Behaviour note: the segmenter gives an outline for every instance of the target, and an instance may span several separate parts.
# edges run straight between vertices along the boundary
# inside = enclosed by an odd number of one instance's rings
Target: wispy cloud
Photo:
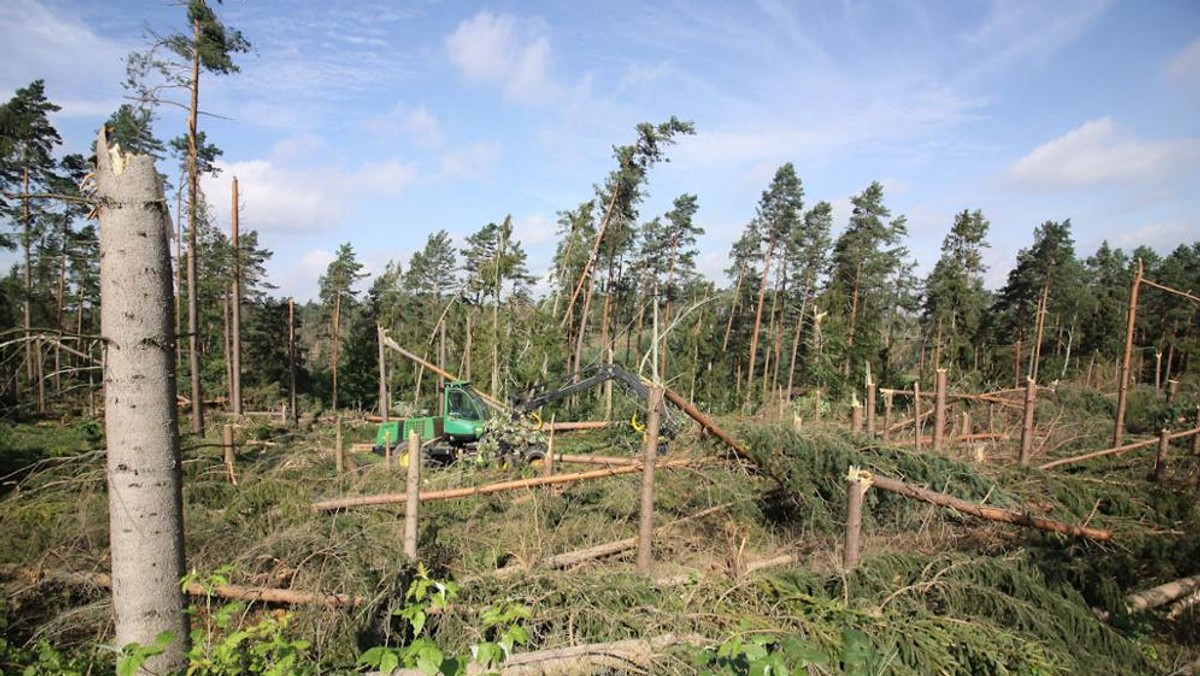
[[[441,164],[442,178],[454,179],[469,178],[479,179],[491,177],[501,157],[501,148],[498,142],[480,142],[446,153],[442,158]]]
[[[1177,173],[1194,167],[1200,159],[1200,139],[1144,140],[1119,130],[1110,117],[1087,121],[1082,126],[1037,147],[1011,165],[1007,173],[1007,181],[1012,186],[1024,190],[1046,192],[1121,183],[1141,183],[1163,179]]]
[[[0,92],[12,92],[38,78],[46,80],[48,98],[62,106],[61,117],[106,117],[120,105],[120,98],[114,93],[124,74],[123,59],[135,45],[98,35],[82,21],[65,12],[54,12],[37,0],[8,0],[0,16]]]
[[[443,139],[439,120],[423,105],[413,107],[401,101],[396,103],[386,114],[369,117],[363,124],[368,131],[385,137],[392,136],[402,136],[412,139],[424,147],[436,147],[442,144]]]
[[[241,218],[248,227],[270,236],[331,231],[343,226],[358,200],[399,194],[413,184],[417,176],[416,167],[396,159],[366,164],[350,169],[327,166],[298,168],[260,159],[233,163],[217,163],[223,174],[218,178],[205,178],[204,188],[210,204],[221,219],[230,211],[230,192],[228,188],[229,177],[236,176],[243,187],[241,198],[244,206]]]
[[[460,24],[446,40],[445,47],[450,60],[469,80],[501,89],[510,100],[528,104],[540,104],[550,102],[562,95],[564,89],[551,75],[552,48],[539,23],[535,21],[523,20],[520,24],[516,17],[483,10]]]
[[[1175,83],[1191,88],[1193,92],[1200,87],[1200,37],[1191,42],[1188,46],[1169,63],[1167,70],[1168,77]]]
[[[974,77],[993,75],[1019,63],[1044,59],[1086,34],[1100,19],[1112,4],[1112,0],[1087,0],[1071,3],[1052,3],[1041,0],[992,0],[984,20],[971,28],[959,32],[956,36],[958,42],[976,57],[974,64],[964,72]]]

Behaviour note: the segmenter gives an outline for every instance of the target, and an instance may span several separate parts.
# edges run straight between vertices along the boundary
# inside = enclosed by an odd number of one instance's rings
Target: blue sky
[[[1143,244],[1165,251],[1200,239],[1200,2],[1180,1],[920,0],[813,2],[435,2],[229,0],[214,8],[255,45],[236,76],[202,78],[201,107],[222,117],[202,118],[201,127],[224,151],[221,176],[204,184],[223,228],[228,224],[230,177],[237,175],[243,195],[242,227],[259,230],[261,243],[276,253],[268,271],[280,294],[308,299],[338,243],[350,241],[369,271],[379,272],[390,258],[405,263],[431,233],[444,228],[459,239],[511,213],[535,274],[549,270],[557,212],[579,205],[612,168],[611,146],[631,142],[635,124],[675,116],[694,121],[698,133],[670,150],[671,162],[653,169],[643,219],[663,213],[680,192],[699,194],[703,272],[721,281],[730,245],[752,216],[759,196],[780,163],[793,162],[804,182],[808,204],[828,199],[835,207],[835,228],[845,226],[849,197],[879,179],[892,212],[908,216],[911,248],[924,274],[932,265],[956,211],[982,209],[991,222],[988,285],[997,288],[1039,222],[1071,218],[1079,256],[1091,254],[1103,239],[1127,249]],[[122,101],[123,57],[148,45],[147,29],[163,34],[185,29],[183,8],[153,1],[6,0],[0,14],[0,98],[38,77],[63,110],[53,118],[72,151],[86,150],[98,126]],[[165,108],[156,132],[164,139],[184,132],[182,116]]]

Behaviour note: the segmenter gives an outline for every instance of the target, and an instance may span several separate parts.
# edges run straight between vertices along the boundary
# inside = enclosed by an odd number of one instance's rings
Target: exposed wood
[[[865,495],[872,483],[871,474],[863,471],[856,467],[850,467],[847,476],[847,518],[845,534],[845,547],[843,555],[843,570],[852,571],[859,567],[861,559],[860,541],[861,537],[862,515],[862,508]]]
[[[641,472],[640,462],[638,465],[616,467],[579,473],[565,474],[489,484],[480,486],[425,492],[420,493],[420,501],[444,500],[488,494],[531,487],[566,483]],[[407,494],[383,494],[379,495],[334,499],[316,502],[312,506],[313,511],[332,511],[354,507],[405,503],[407,499]],[[691,463],[687,460],[675,460],[659,464],[658,469],[668,469],[682,467]]]
[[[863,407],[855,400],[851,408],[851,430],[853,434],[861,434],[863,429]]]
[[[1177,580],[1140,592],[1127,596],[1125,600],[1126,607],[1130,613],[1135,613],[1165,605],[1172,602],[1200,589],[1200,575],[1195,575]]]
[[[403,348],[387,335],[385,330],[383,338],[385,345],[421,366],[449,380],[460,380],[455,375],[440,368],[417,355]],[[481,397],[484,402],[494,409],[507,412],[508,408],[495,398],[473,386],[472,390]]]
[[[638,458],[629,457],[563,454],[559,453],[552,456],[556,462],[579,464],[614,466],[628,466],[641,465],[642,460]]]
[[[1162,484],[1166,477],[1166,470],[1170,441],[1170,431],[1164,428],[1160,433],[1153,474],[1156,483]]]
[[[643,469],[640,499],[638,547],[636,567],[638,574],[645,576],[651,575],[653,560],[652,552],[654,525],[654,502],[655,474],[663,394],[661,385],[655,384],[650,387],[648,407],[648,416],[644,449]]]
[[[1128,389],[1131,377],[1131,366],[1139,287],[1143,280],[1144,269],[1142,261],[1139,257],[1132,285],[1127,312],[1126,336],[1123,357],[1118,385],[1117,409],[1112,440],[1112,447],[1120,447],[1124,436],[1125,418],[1127,409]]]
[[[497,674],[501,676],[577,676],[581,674],[620,673],[655,673],[654,666],[660,653],[673,646],[682,644],[705,645],[715,643],[710,639],[697,636],[681,637],[671,633],[647,639],[629,639],[605,643],[582,645],[514,654],[501,665],[489,667],[472,662],[466,666],[465,676],[481,676],[485,674]],[[387,675],[371,671],[367,676],[425,676],[426,672],[416,668],[394,670]]]
[[[866,382],[866,432],[868,436],[874,437],[876,432],[876,410],[877,386],[868,374]]]
[[[630,537],[548,557],[537,564],[540,568],[568,569],[590,561],[622,553],[637,548],[638,537]],[[736,503],[724,503],[680,518],[657,528],[654,532],[662,532],[688,522],[725,510]],[[512,577],[527,571],[523,566],[511,566],[494,571],[490,576],[502,578]]]
[[[1112,535],[1111,531],[1071,525],[1019,512],[981,505],[883,476],[872,475],[873,485],[883,490],[930,503],[989,520],[1010,523],[1080,537],[1103,541],[1111,540]]]
[[[232,180],[231,249],[232,274],[231,297],[231,359],[232,379],[231,396],[232,410],[235,415],[240,415],[242,411],[241,360],[241,261],[239,223],[239,195],[238,180],[235,175]]]
[[[295,605],[317,605],[329,608],[341,608],[362,606],[369,602],[366,598],[347,594],[302,592],[297,590],[224,584],[209,587],[196,582],[190,582],[182,589],[188,596],[199,597],[213,597],[234,600]],[[111,588],[112,582],[109,575],[101,573],[79,573],[45,572],[44,576],[73,583],[106,588]],[[40,577],[44,573],[34,573]]]
[[[1031,377],[1027,379],[1021,433],[1021,437],[1018,461],[1021,466],[1027,466],[1032,445],[1035,423],[1037,386],[1035,380]]]
[[[937,368],[935,379],[935,396],[934,425],[932,445],[934,451],[939,451],[943,449],[946,420],[947,371],[943,368]]]
[[[390,404],[387,383],[387,372],[385,348],[384,342],[385,332],[382,326],[377,326],[378,372],[379,379],[378,386],[379,400],[378,404],[380,421],[386,424],[389,420]]]
[[[404,531],[404,553],[413,561],[417,560],[418,521],[421,461],[421,441],[417,430],[412,430],[409,435],[407,451],[408,455]]]
[[[691,403],[685,399],[680,394],[669,388],[664,387],[664,395],[666,399],[678,407],[708,431],[716,436],[739,457],[748,461],[753,461],[748,452],[743,446]]]
[[[1091,452],[1071,457],[1059,459],[1039,466],[1042,471],[1065,465],[1072,464],[1096,458],[1122,454],[1130,451],[1148,447],[1157,444],[1159,439],[1148,439],[1120,446]],[[1168,435],[1169,440],[1200,434],[1200,427],[1193,429]]]
[[[236,486],[238,482],[235,471],[235,457],[234,434],[233,425],[229,424],[225,424],[222,429],[222,442],[224,462],[231,484]]]

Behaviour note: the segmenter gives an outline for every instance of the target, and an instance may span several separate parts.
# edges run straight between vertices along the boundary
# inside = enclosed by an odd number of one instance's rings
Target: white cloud
[[[498,142],[481,142],[446,153],[442,158],[441,167],[443,178],[474,178],[479,179],[488,178],[492,176],[501,156],[501,149]]]
[[[992,0],[987,16],[981,24],[971,31],[964,31],[955,36],[959,43],[976,52],[981,58],[969,72],[973,75],[985,75],[1004,70],[1024,61],[1043,59],[1077,40],[1101,19],[1111,4],[1111,0],[1088,0],[1072,3],[1049,3],[1042,0]]]
[[[514,224],[514,237],[527,247],[533,247],[549,243],[555,240],[555,233],[556,223],[542,213],[535,213],[516,220]]]
[[[549,71],[552,54],[550,43],[536,23],[519,25],[515,17],[483,10],[460,24],[444,43],[451,62],[470,80],[499,87],[508,99],[529,104],[539,104],[554,100],[562,94],[562,87],[554,81]]]
[[[332,230],[342,225],[354,208],[355,201],[370,196],[399,194],[416,179],[416,168],[395,158],[379,163],[365,164],[353,170],[345,171],[330,167],[298,169],[267,160],[255,160],[231,163],[217,163],[222,172],[220,178],[204,178],[205,192],[219,219],[224,219],[230,210],[229,180],[235,175],[239,181],[240,197],[244,207],[240,215],[244,227],[266,233],[308,233]]]
[[[1167,69],[1168,76],[1173,81],[1189,87],[1200,87],[1200,37],[1190,43],[1183,51],[1172,60]]]
[[[368,118],[365,123],[367,130],[384,136],[405,135],[424,147],[436,147],[441,145],[443,140],[438,118],[428,111],[424,105],[413,107],[398,101],[388,113]]]
[[[121,102],[111,94],[123,77],[123,59],[135,46],[99,36],[72,13],[54,11],[36,0],[7,0],[0,14],[0,86],[0,92],[14,91],[39,77],[47,82],[47,98],[63,107],[60,117],[107,117]]]
[[[1113,246],[1130,250],[1142,245],[1146,245],[1163,254],[1168,253],[1178,245],[1194,241],[1198,235],[1197,224],[1183,221],[1155,221],[1133,228],[1123,228],[1104,233],[1102,237],[1095,237],[1096,241],[1106,240]]]
[[[1007,182],[1018,188],[1035,191],[1050,191],[1122,183],[1141,183],[1166,178],[1195,164],[1200,158],[1200,139],[1190,138],[1167,140],[1143,140],[1121,132],[1109,116],[1096,120],[1090,120],[1063,136],[1040,145],[1011,165],[1007,173]]]
[[[326,147],[326,142],[324,138],[310,134],[302,134],[282,139],[273,146],[270,155],[271,160],[278,162],[292,162],[306,158],[317,157]]]

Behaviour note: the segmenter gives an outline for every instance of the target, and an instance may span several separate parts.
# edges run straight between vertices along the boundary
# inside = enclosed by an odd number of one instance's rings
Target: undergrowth
[[[362,657],[418,661],[387,651],[412,644],[411,591],[416,580],[457,581],[457,599],[423,619],[420,631],[445,655],[469,655],[471,647],[492,643],[504,652],[672,634],[691,639],[662,657],[654,673],[734,673],[781,666],[819,674],[932,673],[1010,674],[1155,673],[1150,646],[1174,629],[1122,614],[1122,597],[1130,591],[1198,572],[1197,515],[1192,496],[1145,482],[1145,466],[1116,459],[1074,472],[1042,473],[1008,464],[987,464],[881,444],[860,437],[759,425],[738,430],[755,464],[716,460],[686,433],[672,445],[671,457],[696,457],[694,465],[658,475],[655,557],[666,584],[631,574],[628,553],[572,571],[545,571],[538,563],[549,556],[634,536],[638,528],[637,475],[422,505],[419,547],[426,573],[403,556],[403,505],[315,515],[310,502],[334,496],[403,491],[404,475],[365,455],[356,458],[358,470],[338,478],[331,455],[332,430],[269,436],[259,425],[240,430],[239,439],[272,442],[240,448],[233,485],[211,441],[191,444],[183,456],[188,567],[211,572],[228,565],[231,583],[349,594],[365,601],[353,609],[295,607],[272,631],[317,671],[350,669]],[[35,470],[15,475],[0,512],[0,571],[7,591],[0,658],[24,665],[60,661],[65,674],[80,650],[112,638],[107,590],[49,573],[106,571],[107,529],[103,455],[78,436],[40,457]],[[845,576],[834,563],[845,519],[846,471],[852,465],[968,500],[1120,532],[1114,543],[1099,544],[993,525],[874,489],[867,494],[863,567]],[[425,472],[423,489],[483,484],[537,471],[457,466]],[[595,437],[563,435],[556,443],[560,452],[637,453],[635,442],[614,451]],[[745,575],[747,563],[781,553],[797,553],[798,563],[772,572]],[[516,635],[505,635],[514,607],[530,609]],[[274,617],[253,605],[236,614],[252,624]],[[369,438],[369,430],[347,425],[346,439]],[[491,575],[505,566],[526,571],[512,578]],[[1111,625],[1096,620],[1092,607],[1109,611]],[[913,539],[918,531],[933,531],[919,548]],[[490,625],[480,611],[494,607]]]

